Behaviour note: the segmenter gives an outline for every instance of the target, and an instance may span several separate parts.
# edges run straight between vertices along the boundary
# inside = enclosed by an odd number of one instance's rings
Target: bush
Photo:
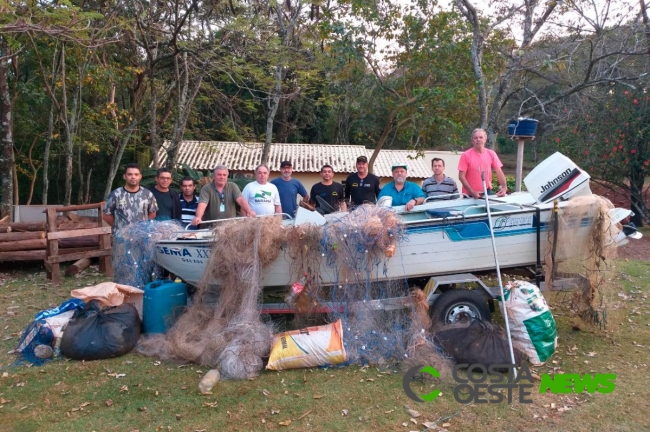
[[[513,176],[506,176],[506,180],[507,186],[509,192],[514,192],[515,188],[515,177]],[[497,178],[496,175],[493,175],[492,180],[492,189],[493,191],[497,191],[499,187],[499,183]],[[523,191],[527,191],[527,190],[524,183],[522,178],[521,190]]]

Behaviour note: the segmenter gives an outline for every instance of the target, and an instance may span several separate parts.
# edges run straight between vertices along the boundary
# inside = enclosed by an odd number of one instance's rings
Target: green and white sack
[[[537,286],[525,281],[514,281],[507,284],[504,288],[505,304],[513,345],[528,356],[531,363],[536,366],[544,364],[553,354],[557,347],[557,333],[556,324],[544,297]]]

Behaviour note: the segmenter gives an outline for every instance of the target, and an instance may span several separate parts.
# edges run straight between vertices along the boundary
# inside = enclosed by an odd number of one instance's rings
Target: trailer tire
[[[491,321],[491,313],[487,301],[485,297],[473,290],[459,289],[452,289],[441,294],[430,310],[431,318],[434,324],[457,324],[466,319],[472,320],[477,319],[485,321]]]

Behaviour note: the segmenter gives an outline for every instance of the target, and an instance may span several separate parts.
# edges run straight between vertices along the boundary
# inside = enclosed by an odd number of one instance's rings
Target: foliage
[[[631,198],[633,210],[638,216],[636,223],[641,222],[640,217],[648,218],[648,208],[644,196],[645,179],[650,175],[650,97],[645,88],[635,89],[625,86],[617,85],[600,87],[597,95],[585,105],[587,109],[571,115],[571,122],[556,131],[554,139],[558,147],[595,178],[611,184],[626,191]],[[571,107],[566,107],[567,114]]]
[[[515,191],[515,187],[516,181],[515,177],[513,176],[506,175],[506,181],[508,190],[510,193]],[[499,183],[497,178],[496,175],[493,175],[492,180],[492,186],[491,186],[493,191],[497,191],[499,188]],[[521,189],[523,191],[527,191],[527,190],[522,178]]]

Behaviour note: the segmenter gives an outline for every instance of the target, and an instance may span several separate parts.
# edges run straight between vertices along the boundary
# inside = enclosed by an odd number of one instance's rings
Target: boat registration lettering
[[[188,257],[203,258],[207,259],[210,258],[211,249],[200,249],[198,248],[194,250],[194,255],[186,248],[171,248],[164,246],[157,246],[158,253],[174,256]]]
[[[524,215],[522,216],[504,216],[496,218],[494,225],[494,230],[502,230],[507,228],[516,227],[528,227],[533,226],[533,215]]]

